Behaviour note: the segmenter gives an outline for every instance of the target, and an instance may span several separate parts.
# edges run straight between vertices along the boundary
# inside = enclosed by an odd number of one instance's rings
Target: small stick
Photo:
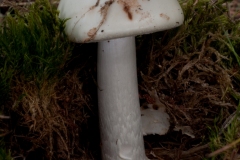
[[[0,119],[10,119],[10,116],[0,115]]]
[[[188,155],[190,155],[197,152],[198,151],[200,151],[209,147],[209,143],[206,144],[201,146],[200,146],[192,148],[186,151],[183,151],[182,154],[183,156]]]
[[[206,156],[209,158],[215,156],[231,148],[237,145],[237,143],[239,143],[240,142],[240,138],[227,145],[211,153]]]

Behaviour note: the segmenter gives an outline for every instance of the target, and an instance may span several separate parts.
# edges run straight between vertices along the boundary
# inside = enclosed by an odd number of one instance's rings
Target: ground
[[[139,95],[141,106],[147,103],[152,103],[156,101],[150,91],[156,90],[159,102],[163,103],[170,118],[171,127],[166,135],[150,135],[144,137],[146,155],[151,159],[168,160],[177,159],[194,160],[215,157],[219,159],[236,159],[239,151],[238,141],[239,137],[239,123],[231,118],[238,114],[237,110],[240,97],[239,74],[239,63],[237,59],[240,51],[239,44],[239,29],[237,25],[239,17],[237,11],[239,7],[239,0],[229,4],[213,4],[209,6],[204,1],[197,1],[182,3],[185,13],[185,23],[177,29],[136,37]],[[38,78],[26,78],[24,66],[28,64],[27,71],[40,69],[33,64],[27,63],[23,65],[23,72],[18,71],[12,79],[9,99],[2,106],[2,112],[12,118],[1,120],[0,124],[4,137],[5,147],[10,150],[12,157],[20,157],[28,159],[100,159],[100,142],[98,124],[96,71],[97,43],[85,44],[70,44],[71,48],[65,47],[69,42],[61,41],[64,52],[68,58],[60,57],[65,62],[56,68],[62,71],[53,77],[56,72],[50,74],[53,78],[49,80],[42,79],[41,83],[37,83]],[[16,6],[14,1],[6,1],[0,12],[4,12],[9,8],[5,5],[11,5],[21,9],[21,6]],[[32,41],[28,41],[27,36],[18,33],[16,37],[35,45]],[[0,67],[5,67],[3,61],[5,56],[1,54]],[[43,57],[47,60],[58,64],[54,59]],[[222,11],[225,5],[229,8],[229,12]],[[31,57],[38,50],[34,50],[27,56]],[[48,45],[39,40],[36,44]],[[0,37],[0,47],[5,46]],[[46,70],[53,66],[46,64]],[[47,18],[52,14],[42,14]],[[34,38],[43,34],[34,34]],[[231,147],[228,151],[223,147]],[[19,53],[23,47],[21,43]],[[35,49],[32,45],[29,49]],[[57,48],[49,46],[53,50]],[[27,12],[23,9],[21,13]],[[8,42],[9,46],[14,44]],[[34,62],[37,58],[33,56]],[[72,49],[71,53],[66,52]],[[13,59],[17,59],[17,54]],[[215,156],[220,152],[220,156]],[[37,29],[46,29],[41,27]]]

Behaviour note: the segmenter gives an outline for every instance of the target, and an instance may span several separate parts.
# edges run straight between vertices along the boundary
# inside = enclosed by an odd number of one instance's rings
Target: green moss
[[[58,75],[59,75],[60,71],[67,59],[69,52],[69,43],[64,33],[64,26],[65,20],[60,20],[58,17],[58,11],[52,7],[47,0],[40,0],[35,3],[28,8],[27,9],[28,11],[24,13],[19,13],[18,10],[14,10],[15,14],[8,15],[5,19],[1,28],[0,37],[0,41],[1,65],[0,63],[1,70],[7,71],[12,70],[12,74],[17,75],[21,75],[24,79],[29,81],[34,80],[39,86],[44,80],[49,80]]]

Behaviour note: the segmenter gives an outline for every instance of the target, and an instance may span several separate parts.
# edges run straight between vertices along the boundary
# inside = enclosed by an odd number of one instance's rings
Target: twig
[[[209,157],[207,158],[213,157],[220,154],[221,153],[235,146],[240,142],[240,138],[227,145],[209,154],[205,156]]]
[[[0,115],[0,119],[10,119],[10,116]]]
[[[209,143],[207,143],[207,144],[192,148],[186,151],[183,151],[182,154],[184,156],[192,154],[197,152],[198,151],[205,149],[209,147]]]

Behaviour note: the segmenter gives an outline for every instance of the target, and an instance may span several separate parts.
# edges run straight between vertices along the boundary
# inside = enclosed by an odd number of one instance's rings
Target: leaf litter
[[[206,54],[205,51],[201,53],[170,57],[161,57],[161,72],[154,77],[142,74],[143,84],[150,87],[154,85],[158,93],[161,102],[166,105],[167,111],[170,116],[171,124],[174,126],[182,125],[192,128],[194,133],[190,133],[190,137],[201,137],[207,133],[207,126],[212,125],[211,122],[221,111],[221,109],[224,109],[226,117],[230,114],[229,111],[234,110],[236,106],[228,95],[224,95],[228,87],[231,87],[231,81],[229,73],[216,62],[209,59],[210,56],[216,56],[214,53],[210,54]],[[166,156],[167,154],[161,150],[158,155],[158,156],[162,154]],[[172,152],[170,145],[166,149]],[[185,136],[185,143],[190,142]],[[182,128],[182,134],[186,134]],[[188,148],[184,148],[181,150],[190,149]],[[173,58],[170,61],[169,58]],[[164,55],[163,53],[159,53]]]
[[[155,135],[153,136],[145,136],[146,153],[150,159],[203,159],[207,153],[211,153],[210,143],[208,139],[210,134],[209,127],[214,127],[216,117],[222,116],[216,127],[222,128],[222,132],[228,127],[231,122],[231,115],[236,111],[238,104],[239,86],[236,78],[239,73],[238,60],[234,58],[239,51],[238,47],[234,46],[237,50],[233,54],[234,49],[227,50],[233,47],[229,42],[234,41],[239,44],[239,38],[233,38],[235,34],[228,35],[232,39],[228,42],[228,37],[221,29],[236,30],[239,34],[239,29],[230,26],[230,22],[238,25],[239,21],[231,22],[226,15],[221,17],[220,13],[224,14],[224,10],[221,10],[223,6],[223,1],[217,1],[211,5],[207,5],[208,2],[198,1],[189,1],[183,4],[183,8],[185,14],[185,23],[180,28],[176,29],[176,32],[172,31],[175,35],[169,35],[169,31],[146,36],[140,36],[137,42],[138,55],[139,59],[138,63],[139,79],[139,89],[141,94],[148,94],[147,91],[152,89],[156,90],[160,101],[166,106],[167,113],[170,117],[170,128],[167,134],[162,136]],[[205,10],[204,12],[199,9],[195,10],[197,6],[202,6]],[[190,9],[184,8],[191,5],[195,6]],[[212,13],[217,11],[219,15]],[[218,23],[212,21],[217,21],[219,17]],[[191,13],[191,16],[186,16]],[[236,65],[232,66],[233,62]]]
[[[239,29],[236,29],[239,22],[229,18],[222,7],[223,1],[210,1],[180,1],[185,13],[185,21],[183,26],[173,30],[137,37],[137,45],[139,88],[140,99],[142,107],[146,104],[161,104],[169,117],[170,126],[164,135],[149,135],[144,137],[146,153],[149,159],[190,159],[202,159],[211,152],[209,141],[209,126],[213,128],[215,118],[221,114],[222,119],[217,126],[222,130],[226,130],[236,110],[240,94],[239,83],[240,79],[238,61],[234,58],[239,51]],[[67,71],[64,76],[53,83],[45,81],[40,89],[35,82],[16,78],[13,82],[10,99],[3,110],[6,116],[10,115],[11,122],[2,121],[1,125],[7,133],[6,140],[13,156],[22,155],[27,156],[40,150],[41,156],[50,159],[99,159],[100,155],[96,148],[86,148],[92,145],[82,145],[82,140],[90,136],[82,133],[85,128],[98,127],[89,125],[89,115],[97,114],[97,99],[95,92],[97,88],[96,79],[96,52],[89,49],[90,44],[80,44],[87,47],[86,51],[79,49],[83,54],[74,55],[64,67]],[[95,141],[95,146],[100,146],[99,141]],[[97,117],[92,121],[97,124]],[[226,39],[226,31],[222,30],[227,30],[228,34]],[[156,90],[156,94],[151,93]]]

